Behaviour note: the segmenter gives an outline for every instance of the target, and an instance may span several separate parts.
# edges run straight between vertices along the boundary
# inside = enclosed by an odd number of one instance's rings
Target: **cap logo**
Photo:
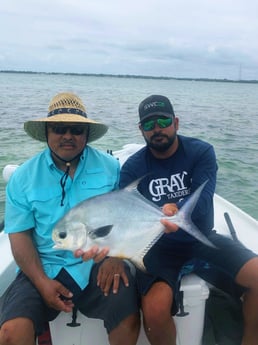
[[[154,102],[148,103],[144,105],[144,110],[145,110],[157,107],[165,107],[165,103],[164,102],[156,101]]]

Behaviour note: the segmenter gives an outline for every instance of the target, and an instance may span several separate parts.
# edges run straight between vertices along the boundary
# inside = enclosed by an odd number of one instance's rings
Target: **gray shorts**
[[[109,296],[105,296],[99,287],[97,287],[97,278],[98,269],[100,264],[95,264],[92,268],[89,285],[82,291],[68,273],[63,269],[55,279],[59,281],[65,286],[72,291],[74,295],[73,299],[76,307],[81,313],[88,317],[103,320],[108,333],[114,329],[124,319],[130,315],[135,313],[139,310],[137,293],[134,279],[128,266],[125,264],[126,273],[129,280],[129,287],[125,287],[121,281],[117,295],[110,292]],[[46,322],[54,320],[60,311],[47,307],[38,291],[26,276],[21,271],[2,297],[0,303],[0,326],[7,321],[19,317],[29,318],[33,321],[36,335],[42,334]]]

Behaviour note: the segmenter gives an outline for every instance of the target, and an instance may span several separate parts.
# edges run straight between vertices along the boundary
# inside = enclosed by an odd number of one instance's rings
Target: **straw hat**
[[[37,140],[41,141],[46,142],[46,124],[49,122],[55,122],[59,123],[62,122],[69,123],[86,124],[89,126],[88,141],[89,142],[95,141],[101,137],[107,132],[108,128],[105,124],[92,120],[87,117],[86,110],[80,98],[72,93],[59,93],[52,99],[49,105],[48,117],[35,120],[31,120],[24,123],[24,129],[29,136]]]

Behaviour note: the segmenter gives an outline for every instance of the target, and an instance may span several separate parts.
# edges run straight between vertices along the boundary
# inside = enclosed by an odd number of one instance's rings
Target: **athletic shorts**
[[[217,247],[215,249],[200,242],[188,243],[170,243],[160,240],[151,248],[144,258],[144,263],[148,273],[144,273],[137,268],[136,277],[138,289],[141,295],[145,295],[153,284],[158,281],[164,281],[172,288],[174,296],[174,301],[171,312],[173,316],[177,311],[178,297],[179,299],[180,278],[185,274],[193,272],[214,286],[238,298],[243,294],[245,288],[235,283],[235,279],[237,274],[243,265],[252,258],[257,257],[257,255],[245,247],[239,242],[219,234],[214,229],[208,237],[211,242]]]
[[[125,287],[122,281],[120,283],[118,293],[113,295],[112,291],[106,297],[97,285],[97,275],[100,264],[95,264],[92,269],[89,284],[83,291],[80,288],[66,271],[63,268],[55,279],[59,281],[71,291],[73,292],[73,301],[76,307],[81,313],[90,318],[94,318],[103,320],[106,329],[108,333],[118,326],[120,322],[132,314],[136,313],[139,309],[137,291],[135,283],[135,278],[131,273],[129,266],[125,263],[125,269],[129,282],[129,287]],[[46,322],[54,320],[60,311],[47,307],[38,291],[23,272],[19,272],[15,280],[9,287],[1,299],[0,308],[0,326],[7,321],[19,317],[29,318],[33,321],[36,335],[42,334]]]

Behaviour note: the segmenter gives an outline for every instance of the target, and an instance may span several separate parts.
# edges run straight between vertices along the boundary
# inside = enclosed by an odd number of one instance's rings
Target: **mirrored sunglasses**
[[[166,128],[173,124],[173,118],[158,118],[156,119],[148,120],[141,123],[141,126],[144,131],[150,131],[154,129],[156,124],[161,128]]]

